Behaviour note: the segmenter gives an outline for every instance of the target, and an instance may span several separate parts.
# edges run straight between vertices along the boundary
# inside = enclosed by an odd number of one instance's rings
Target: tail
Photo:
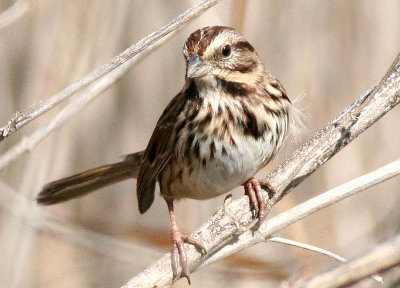
[[[127,156],[124,161],[99,167],[65,178],[49,183],[43,187],[36,199],[39,204],[46,205],[50,205],[70,200],[71,199],[83,196],[98,189],[123,180],[131,178],[137,178],[144,153],[144,150]]]

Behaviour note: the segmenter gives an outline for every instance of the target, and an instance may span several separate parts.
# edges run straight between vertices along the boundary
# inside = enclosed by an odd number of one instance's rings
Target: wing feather
[[[140,169],[137,184],[137,194],[139,210],[142,214],[148,210],[154,200],[154,194],[155,186],[158,176],[171,159],[174,149],[175,127],[179,114],[181,113],[185,103],[184,95],[182,92],[175,96],[166,108],[157,123],[146,149],[143,163]]]

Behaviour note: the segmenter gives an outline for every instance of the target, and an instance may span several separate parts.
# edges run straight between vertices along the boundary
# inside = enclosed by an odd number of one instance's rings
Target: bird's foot
[[[183,243],[188,243],[193,245],[203,253],[206,253],[206,249],[200,241],[188,235],[182,235],[177,227],[172,227],[171,231],[171,235],[173,246],[173,250],[172,254],[175,268],[177,268],[177,263],[179,262],[182,269],[182,277],[185,277],[190,285],[191,284],[190,275],[190,270],[188,264],[186,251]],[[176,271],[178,269],[173,269]]]
[[[244,186],[245,190],[245,194],[248,195],[250,203],[250,208],[252,215],[253,219],[258,219],[257,223],[252,228],[254,231],[258,229],[266,217],[265,208],[265,203],[263,195],[263,191],[264,191],[261,186],[261,184],[259,180],[255,178],[252,178],[245,182]]]

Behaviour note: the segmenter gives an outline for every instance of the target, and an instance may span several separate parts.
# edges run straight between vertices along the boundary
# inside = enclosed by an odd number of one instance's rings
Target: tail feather
[[[137,178],[137,175],[140,168],[140,164],[143,154],[141,151],[127,156],[125,161],[113,164],[106,165],[96,168],[68,177],[52,182],[51,182],[44,186],[40,193],[38,194],[36,199],[39,204],[46,205],[50,205],[66,201],[75,198],[83,196],[95,190],[126,179],[133,178]]]

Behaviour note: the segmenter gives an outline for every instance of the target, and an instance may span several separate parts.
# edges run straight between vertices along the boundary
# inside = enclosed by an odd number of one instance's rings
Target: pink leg
[[[187,257],[184,245],[185,242],[193,245],[205,252],[205,248],[203,246],[201,242],[187,235],[183,235],[181,234],[177,225],[176,220],[173,203],[173,199],[169,198],[165,198],[168,206],[169,213],[171,225],[171,237],[173,245],[173,255],[175,264],[179,261],[182,268],[182,276],[187,278],[189,284],[191,284],[190,277],[190,270],[187,261]]]

